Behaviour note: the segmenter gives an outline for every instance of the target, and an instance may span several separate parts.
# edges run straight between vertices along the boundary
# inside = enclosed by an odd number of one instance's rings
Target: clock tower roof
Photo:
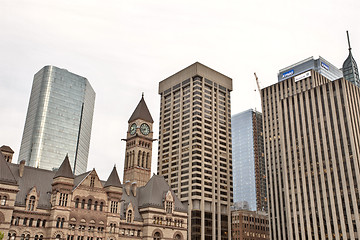
[[[129,123],[135,120],[140,119],[141,119],[148,122],[152,123],[154,122],[147,106],[144,99],[144,98],[143,94],[142,97],[139,103],[128,121],[128,123]]]

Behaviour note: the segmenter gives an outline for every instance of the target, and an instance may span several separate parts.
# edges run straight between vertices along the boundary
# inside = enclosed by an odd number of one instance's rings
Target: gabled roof
[[[83,173],[79,175],[75,176],[74,181],[74,189],[78,187],[84,180],[92,171],[88,171],[88,172]]]
[[[186,208],[177,197],[170,188],[163,176],[157,175],[153,175],[151,179],[149,180],[147,184],[139,189],[139,198],[138,206],[139,208],[153,206],[151,207],[164,208],[164,203],[165,197],[167,192],[170,191],[174,197],[174,208],[176,211],[187,212]]]
[[[8,146],[4,145],[0,147],[0,151],[4,152],[13,153],[15,152]]]
[[[104,183],[104,187],[107,187],[112,186],[121,188],[122,187],[117,171],[115,165],[112,171],[105,184]]]
[[[139,103],[128,121],[128,123],[129,123],[135,120],[139,119],[152,123],[154,122],[147,106],[144,99],[144,97],[143,95]]]
[[[68,155],[66,155],[66,156],[60,167],[57,171],[54,177],[55,178],[60,177],[64,177],[74,179],[74,177],[69,160]]]
[[[4,157],[2,153],[0,151],[0,182],[11,184],[17,184],[17,182],[12,172],[9,167],[9,166]]]

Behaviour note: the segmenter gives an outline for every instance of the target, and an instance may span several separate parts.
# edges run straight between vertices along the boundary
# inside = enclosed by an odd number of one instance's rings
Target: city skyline
[[[270,3],[263,3],[260,10],[257,3],[237,4],[231,1],[227,5],[210,3],[204,4],[200,2],[192,3],[193,8],[189,9],[186,4],[160,2],[156,4],[143,2],[125,3],[118,3],[111,1],[106,5],[96,1],[89,3],[79,1],[71,3],[34,1],[23,2],[3,1],[2,6],[3,12],[0,16],[0,25],[3,30],[0,34],[3,40],[0,49],[3,55],[0,66],[0,77],[2,93],[0,99],[7,114],[0,121],[0,144],[10,146],[15,152],[14,158],[18,159],[22,132],[34,73],[43,66],[51,64],[86,77],[91,83],[97,94],[95,107],[88,169],[97,168],[103,178],[115,163],[122,169],[125,155],[125,144],[120,140],[126,136],[126,124],[128,116],[137,104],[139,96],[144,92],[150,110],[154,118],[154,139],[158,136],[159,105],[160,99],[157,94],[157,84],[172,73],[197,61],[232,76],[234,83],[232,101],[237,103],[232,108],[233,114],[249,108],[260,108],[260,99],[252,72],[258,73],[262,88],[276,82],[277,70],[291,62],[295,62],[308,56],[322,56],[340,68],[348,54],[346,30],[349,30],[353,57],[360,60],[360,33],[356,31],[358,2],[354,1],[339,4],[320,1],[313,4],[311,8],[302,2],[289,4],[284,1],[277,1]],[[321,22],[333,27],[324,30],[313,24],[315,12]],[[154,150],[152,160],[153,164],[152,169],[155,173],[157,154]],[[17,71],[18,65],[22,65],[22,71]],[[129,100],[121,103],[124,96]],[[334,19],[334,15],[342,20]],[[197,41],[202,38],[207,41]],[[156,142],[153,147],[157,148]]]

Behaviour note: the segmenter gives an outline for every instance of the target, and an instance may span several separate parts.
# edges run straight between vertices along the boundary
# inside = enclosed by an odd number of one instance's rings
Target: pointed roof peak
[[[114,166],[113,169],[106,182],[104,185],[104,187],[114,186],[115,187],[121,187],[121,183],[116,169],[116,166]]]
[[[142,97],[136,108],[130,118],[128,122],[130,123],[131,122],[135,120],[140,119],[153,123],[154,122],[148,108],[144,99],[144,93],[142,93]]]
[[[0,151],[0,182],[3,182],[13,184],[17,184],[17,182],[12,172],[9,167],[9,166],[4,157],[2,153]]]
[[[68,154],[67,154],[64,160],[59,168],[56,173],[54,177],[54,179],[58,177],[64,177],[74,179],[74,177],[70,163],[69,159]]]

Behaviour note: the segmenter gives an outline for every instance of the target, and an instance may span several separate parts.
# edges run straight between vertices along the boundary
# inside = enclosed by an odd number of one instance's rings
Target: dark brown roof
[[[153,123],[154,122],[148,108],[146,104],[143,95],[139,103],[128,121],[128,123],[129,123],[135,120],[140,119],[144,120],[148,122]]]
[[[4,145],[0,147],[0,151],[4,152],[13,153],[15,152],[8,146]]]
[[[54,178],[61,177],[71,178],[74,179],[74,177],[69,160],[68,156],[67,154],[63,162],[60,167],[57,171],[54,177]]]
[[[2,153],[0,151],[0,182],[14,184],[15,184],[16,186],[17,182],[9,167],[9,166],[4,157]]]
[[[121,188],[122,187],[121,184],[117,171],[115,165],[112,171],[105,184],[104,183],[104,187],[107,187],[112,186]]]

